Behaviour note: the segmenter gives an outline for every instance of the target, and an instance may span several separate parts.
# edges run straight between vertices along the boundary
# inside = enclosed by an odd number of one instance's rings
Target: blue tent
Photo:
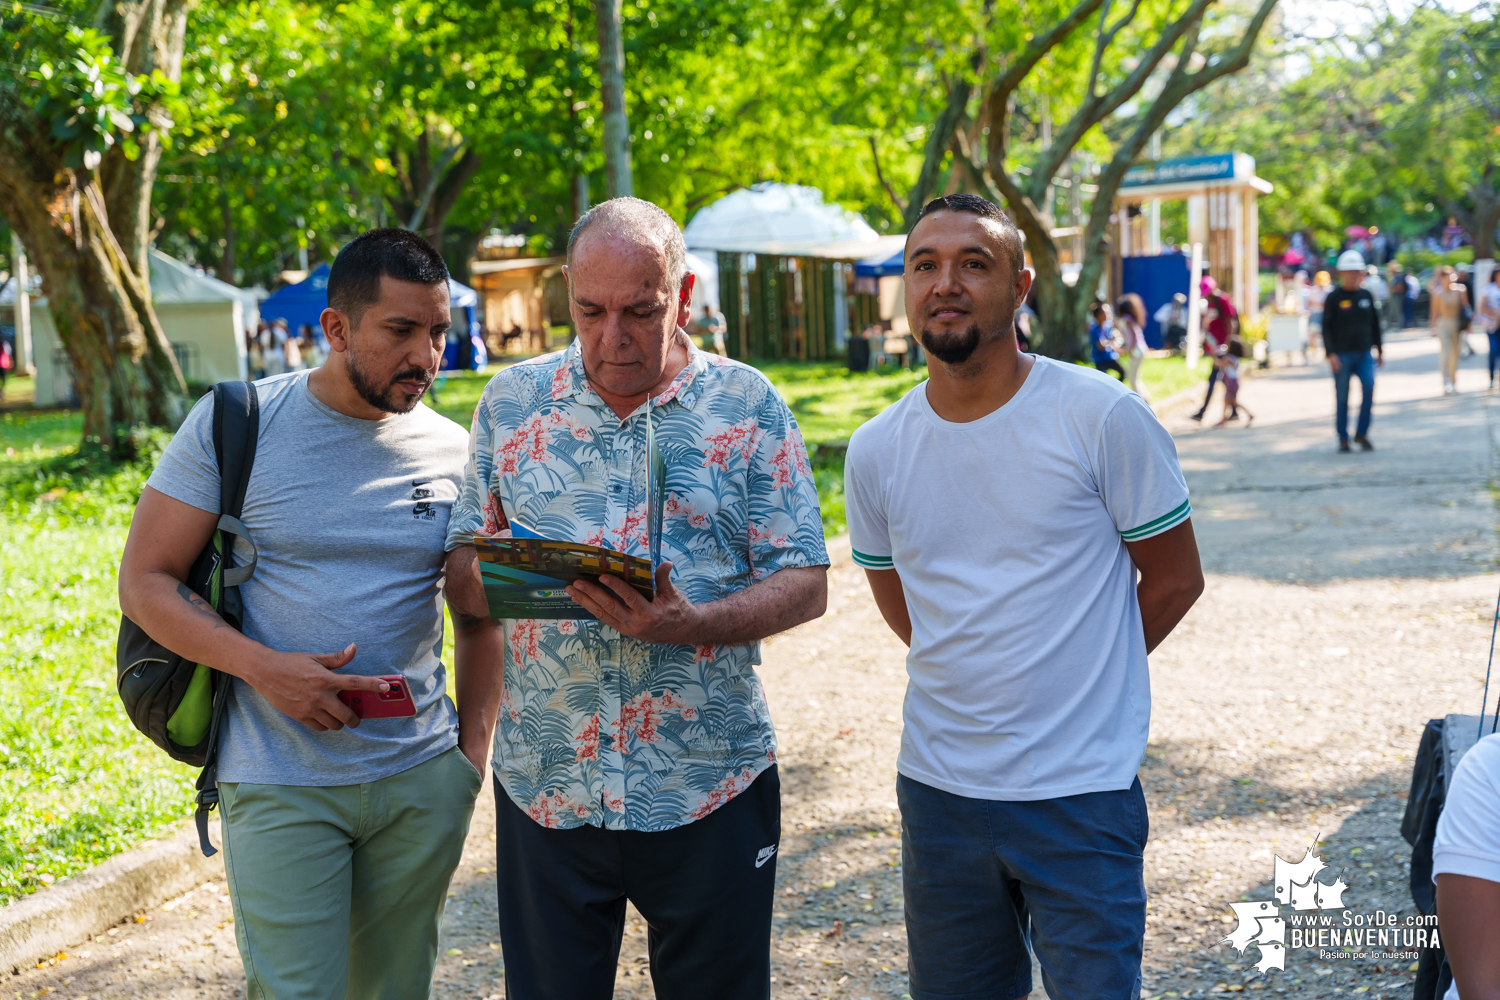
[[[320,317],[327,304],[328,264],[320,264],[303,282],[283,287],[260,304],[260,317],[267,322],[282,318],[291,332],[296,333],[302,323],[320,331]],[[450,332],[448,348],[445,352],[444,369],[482,367],[486,362],[482,331],[478,318],[479,297],[477,291],[450,278],[449,285],[454,327]]]
[[[261,302],[260,317],[268,323],[277,319],[285,320],[289,330],[295,334],[301,325],[306,324],[317,330],[319,326],[321,313],[327,306],[327,295],[326,291],[329,269],[328,264],[321,264],[302,282],[282,288]]]
[[[904,247],[893,255],[886,257],[873,257],[858,261],[855,266],[855,277],[876,277],[899,276],[904,273]]]

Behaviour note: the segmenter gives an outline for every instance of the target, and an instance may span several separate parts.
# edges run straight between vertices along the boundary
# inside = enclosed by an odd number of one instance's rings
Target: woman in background
[[[1500,381],[1497,381],[1497,364],[1500,364],[1500,267],[1491,273],[1491,280],[1476,296],[1477,300],[1473,323],[1487,335],[1489,344],[1488,367],[1490,392],[1500,389]]]
[[[1149,398],[1139,380],[1146,349],[1144,330],[1146,315],[1144,303],[1139,295],[1132,292],[1124,295],[1116,302],[1116,315],[1115,330],[1122,342],[1121,359],[1125,374],[1124,380],[1129,387],[1144,399]]]

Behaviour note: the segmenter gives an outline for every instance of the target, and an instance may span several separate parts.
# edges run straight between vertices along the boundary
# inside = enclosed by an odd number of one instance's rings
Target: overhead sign
[[[1122,188],[1174,183],[1231,180],[1254,176],[1254,159],[1246,154],[1229,152],[1220,154],[1170,159],[1137,165],[1128,169],[1121,184]]]

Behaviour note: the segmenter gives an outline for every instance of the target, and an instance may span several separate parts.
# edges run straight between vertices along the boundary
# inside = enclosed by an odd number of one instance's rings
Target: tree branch
[[[953,135],[963,125],[974,84],[969,76],[959,76],[950,82],[946,104],[928,137],[922,167],[906,201],[903,217],[904,226],[909,232],[933,190],[944,155],[948,152]],[[993,22],[995,0],[985,0],[983,7],[983,24],[978,43],[968,59],[968,70],[976,80],[979,76],[987,58],[986,38]]]
[[[1053,27],[1035,38],[1012,64],[993,83],[988,97],[990,114],[987,160],[996,176],[1001,171],[1007,153],[1010,106],[1013,95],[1037,64],[1100,6],[1105,0],[1080,0],[1073,9]]]
[[[886,179],[881,166],[876,137],[873,131],[868,138],[877,179],[899,212],[904,218],[907,211],[907,205],[902,202],[896,194],[891,185]]]
[[[1000,204],[1004,197],[980,164],[974,161],[969,137],[960,129],[955,135],[953,141],[953,150],[956,164],[961,167],[971,184],[979,190],[988,200]]]
[[[462,192],[464,185],[482,165],[482,158],[469,147],[464,149],[463,154],[441,178],[437,185],[426,216],[425,228],[430,242],[436,246],[440,243],[446,217]]]
[[[1039,195],[1051,182],[1062,163],[1082,139],[1086,133],[1137,93],[1155,71],[1158,66],[1190,29],[1196,31],[1213,0],[1193,0],[1182,16],[1172,23],[1130,74],[1104,95],[1089,95],[1033,166],[1031,185],[1033,196]],[[1189,53],[1185,51],[1179,55],[1177,71],[1185,67]]]
[[[903,203],[885,186],[902,212],[904,228],[909,231],[934,187],[942,161],[949,148],[951,138],[963,122],[973,84],[966,78],[961,75],[950,82],[947,103],[929,132],[922,166],[907,199]],[[870,139],[878,176],[880,171],[878,154],[875,149],[875,138],[872,133]],[[881,183],[886,184],[882,176]]]
[[[1201,22],[1194,23],[1187,35],[1178,63],[1162,90],[1125,141],[1119,147],[1097,181],[1098,187],[1085,233],[1085,246],[1102,246],[1105,228],[1112,212],[1114,199],[1129,167],[1140,154],[1151,134],[1161,127],[1168,114],[1189,96],[1223,77],[1244,69],[1262,30],[1278,0],[1261,0],[1260,6],[1252,17],[1239,43],[1197,72],[1188,72],[1191,53],[1196,50]]]
[[[1113,27],[1106,28],[1107,18],[1113,0],[1106,0],[1100,11],[1100,24],[1098,36],[1085,94],[1091,97],[1095,95],[1097,80],[1102,64],[1103,55],[1120,31],[1134,19],[1139,10],[1142,0],[1133,0],[1130,10],[1117,21]]]

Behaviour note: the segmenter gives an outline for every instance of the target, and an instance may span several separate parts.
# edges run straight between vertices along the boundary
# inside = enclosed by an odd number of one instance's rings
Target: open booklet
[[[632,555],[606,547],[549,537],[512,518],[508,520],[512,538],[474,535],[481,576],[491,617],[505,619],[559,619],[592,620],[594,616],[568,596],[564,587],[580,579],[596,581],[603,574],[619,577],[649,601],[654,598],[654,571],[660,563],[662,517],[665,491],[665,466],[654,439],[653,414],[648,400],[646,416],[646,446],[648,485],[646,501],[647,556]]]

